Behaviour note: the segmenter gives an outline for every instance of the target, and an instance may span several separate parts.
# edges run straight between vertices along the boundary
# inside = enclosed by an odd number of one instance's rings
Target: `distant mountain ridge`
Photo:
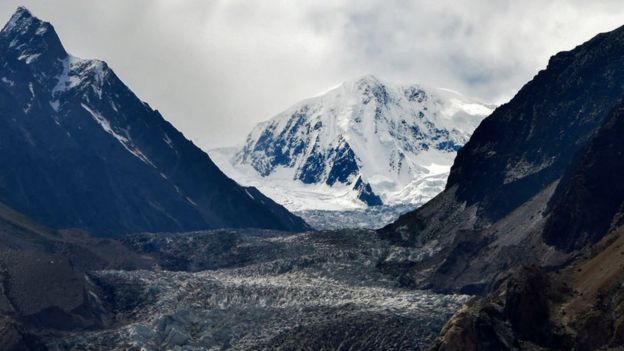
[[[77,59],[66,52],[52,25],[36,18],[26,8],[20,7],[0,33],[0,164],[0,200],[37,221],[54,228],[81,227],[100,235],[117,235],[131,232],[156,231],[183,231],[224,227],[253,227],[288,230],[304,230],[308,228],[303,221],[253,188],[241,187],[222,173],[205,153],[188,140],[158,113],[136,97],[103,61]]]
[[[299,102],[268,121],[258,124],[248,136],[243,147],[233,155],[214,156],[224,171],[241,182],[255,184],[292,210],[311,209],[344,209],[385,204],[424,203],[443,189],[448,171],[456,152],[468,139],[481,120],[491,112],[491,107],[452,91],[443,89],[431,89],[416,85],[392,84],[369,75],[342,84],[318,96]],[[306,199],[304,192],[308,194],[322,194],[323,201],[317,200],[311,195]]]

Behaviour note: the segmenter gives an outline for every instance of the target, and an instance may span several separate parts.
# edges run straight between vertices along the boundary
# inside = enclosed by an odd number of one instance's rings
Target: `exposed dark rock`
[[[621,136],[624,129],[623,109],[618,106],[585,148],[559,184],[551,202],[550,213],[542,236],[548,243],[567,251],[580,252],[573,260],[549,273],[535,267],[518,269],[499,283],[500,287],[491,292],[486,298],[474,300],[452,318],[433,347],[437,350],[464,350],[468,346],[478,350],[501,349],[535,350],[540,348],[587,350],[624,347],[622,315],[624,307],[624,230],[620,222],[624,211],[624,188],[621,180],[624,169],[622,158],[624,147]]]
[[[621,156],[624,150],[621,134],[624,130],[623,109],[618,107],[595,135],[559,184],[551,203],[552,207],[543,234],[546,241],[565,250],[581,252],[575,259],[549,274],[535,267],[518,269],[485,298],[473,301],[448,323],[434,347],[439,350],[465,350],[459,342],[468,342],[477,349],[513,349],[530,350],[542,348],[588,350],[624,347],[622,315],[624,307],[624,230],[620,223],[623,213],[624,191],[621,180],[624,170]],[[492,310],[501,311],[492,315]]]
[[[300,180],[305,184],[311,184],[315,183],[320,182],[326,171],[325,166],[325,155],[319,152],[316,149],[311,152],[309,156],[297,171],[296,177]]]
[[[342,140],[330,153],[329,157],[334,161],[329,170],[326,182],[330,186],[338,182],[345,184],[348,184],[352,179],[359,172],[359,168],[356,155],[346,141]]]
[[[550,215],[543,234],[544,238],[547,243],[568,251],[581,249],[597,242],[609,230],[612,225],[621,225],[615,214],[624,210],[624,107],[620,106],[613,111],[608,119],[579,157],[574,166],[570,168],[560,183],[550,203]]]
[[[380,197],[374,193],[370,184],[363,181],[361,177],[358,177],[353,186],[353,187],[358,193],[358,198],[369,206],[379,206],[384,205]]]

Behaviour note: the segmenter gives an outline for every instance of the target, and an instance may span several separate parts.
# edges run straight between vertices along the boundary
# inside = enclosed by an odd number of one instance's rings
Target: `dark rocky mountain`
[[[550,59],[547,69],[538,73],[534,79],[523,87],[511,101],[499,108],[479,126],[468,143],[459,153],[448,180],[447,189],[457,187],[457,197],[459,201],[466,201],[468,205],[479,203],[480,215],[493,220],[500,219],[561,177],[574,158],[577,151],[583,147],[611,110],[623,98],[624,82],[624,71],[622,67],[624,50],[624,27],[611,32],[598,35],[586,43],[570,51],[557,54]]]
[[[364,182],[360,176],[356,180],[353,185],[353,189],[357,192],[359,199],[365,203],[370,206],[379,206],[383,204],[383,203],[380,197],[374,193],[370,185],[370,184]]]
[[[0,200],[19,211],[45,225],[55,228],[84,228],[97,235],[117,235],[131,232],[152,231],[179,231],[226,227],[251,227],[287,230],[303,230],[309,228],[303,221],[253,188],[244,188],[224,175],[205,153],[188,140],[158,113],[136,97],[103,61],[77,59],[66,52],[52,26],[34,17],[24,8],[20,7],[0,33],[0,165]]]
[[[618,157],[613,148],[620,147],[605,136],[594,139],[597,133],[606,134],[617,126],[608,124],[599,132],[610,113],[624,96],[624,27],[602,34],[570,51],[560,53],[552,57],[546,69],[540,72],[508,103],[501,106],[482,122],[466,145],[459,152],[451,171],[445,191],[420,209],[403,216],[395,223],[380,231],[383,236],[402,245],[428,248],[431,254],[418,260],[402,262],[403,276],[417,286],[426,286],[441,290],[460,290],[484,294],[500,272],[519,264],[535,264],[546,267],[563,264],[581,250],[601,239],[611,224],[612,215],[621,203],[621,184],[616,180],[623,174],[614,159]],[[599,171],[607,172],[602,177],[603,182],[585,186]],[[595,153],[591,156],[582,156],[591,140]],[[595,169],[593,175],[579,175],[577,169]],[[598,204],[593,196],[608,196]]]
[[[507,349],[530,350],[543,348],[587,350],[624,347],[624,209],[624,142],[621,136],[624,131],[624,105],[619,105],[612,112],[607,120],[580,154],[559,184],[552,199],[543,235],[546,242],[561,250],[581,252],[569,262],[555,270],[547,270],[536,266],[514,268],[509,274],[504,274],[487,297],[472,301],[452,318],[433,347],[437,350],[464,350],[471,347],[480,350],[494,350]]]

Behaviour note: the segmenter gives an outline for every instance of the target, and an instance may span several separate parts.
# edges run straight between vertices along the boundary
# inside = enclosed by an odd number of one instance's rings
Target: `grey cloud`
[[[253,124],[268,118],[297,101],[360,75],[372,73],[392,81],[420,83],[450,88],[492,102],[502,102],[510,97],[541,68],[545,67],[549,57],[558,51],[570,49],[596,34],[624,24],[624,8],[620,1],[540,0],[515,1],[507,0],[436,1],[378,0],[220,0],[118,0],[96,1],[66,0],[3,0],[0,4],[0,17],[7,19],[18,5],[26,5],[38,16],[53,23],[69,51],[78,56],[104,59],[141,98],[148,102],[199,145],[206,148],[240,143]]]

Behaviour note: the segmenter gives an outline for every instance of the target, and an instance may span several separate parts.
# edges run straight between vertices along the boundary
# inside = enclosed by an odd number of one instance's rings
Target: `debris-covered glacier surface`
[[[393,247],[370,231],[343,230],[297,234],[266,231],[216,231],[179,234],[143,234],[130,237],[126,243],[145,254],[158,255],[162,267],[149,271],[97,271],[89,277],[99,289],[102,309],[114,311],[111,328],[67,337],[55,347],[62,349],[93,349],[93,344],[108,349],[171,350],[348,349],[421,349],[427,346],[448,318],[468,297],[457,295],[442,295],[402,287],[396,277],[382,273],[379,267],[383,262],[397,256],[419,257],[412,249]]]
[[[379,229],[395,221],[402,215],[418,208],[423,204],[418,203],[414,204],[405,204],[390,206],[373,206],[361,209],[335,211],[325,210],[307,210],[293,213],[304,219],[309,225],[318,230],[336,230],[346,228],[369,229]]]

